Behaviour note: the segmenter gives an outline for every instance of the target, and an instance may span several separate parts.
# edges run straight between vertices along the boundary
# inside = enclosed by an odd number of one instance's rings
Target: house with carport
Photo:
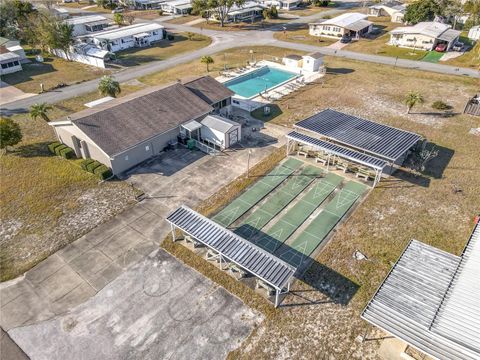
[[[71,115],[63,120],[49,123],[53,128],[59,141],[73,149],[78,157],[95,159],[112,169],[113,174],[119,174],[180,143],[190,140],[201,150],[206,152],[215,151],[202,136],[202,129],[205,125],[200,124],[206,117],[215,111],[214,105],[231,96],[231,91],[210,77],[207,81],[205,77],[190,81],[190,88],[180,82],[164,86],[151,87],[123,97],[109,101]],[[232,144],[232,136],[227,139]],[[196,87],[196,93],[192,90]],[[194,129],[197,124],[201,125]]]
[[[81,36],[98,32],[102,31],[109,26],[110,20],[100,15],[89,15],[85,16],[77,16],[70,18],[64,20],[66,24],[73,26],[73,36]]]
[[[452,29],[450,25],[438,22],[420,22],[413,26],[401,27],[395,29],[390,32],[391,39],[390,37],[389,45],[415,49],[419,49],[429,51],[433,50],[440,44],[446,44],[446,51],[449,51],[459,39],[461,32],[457,30]]]
[[[403,23],[403,21],[406,9],[406,5],[400,1],[390,0],[392,1],[387,1],[376,4],[369,6],[368,11],[368,16],[379,17],[390,17],[391,21],[397,23]]]
[[[317,22],[309,24],[309,34],[312,36],[318,36],[330,38],[340,38],[343,36],[349,36],[353,38],[358,38],[364,36],[372,31],[373,23],[367,20],[368,18],[367,14],[355,13],[346,13],[330,19],[322,19]]]

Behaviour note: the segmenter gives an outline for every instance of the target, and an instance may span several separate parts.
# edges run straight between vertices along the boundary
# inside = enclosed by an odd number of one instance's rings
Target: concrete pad
[[[75,307],[83,303],[89,299],[97,293],[95,289],[86,282],[82,282],[81,284],[76,287],[64,296],[56,301],[54,304],[54,308],[53,310],[57,313],[63,313],[66,308],[70,309]]]
[[[14,343],[6,332],[2,329],[0,329],[0,359],[11,360],[28,360],[28,358],[24,352],[19,348],[17,344]]]
[[[38,284],[56,272],[66,264],[58,255],[54,254],[43,261],[37,265],[32,269],[26,273],[25,278],[34,284]]]
[[[191,269],[185,266],[164,251],[160,250],[152,258],[148,257],[128,270],[88,301],[68,313],[51,320],[37,324],[10,330],[9,335],[26,353],[32,359],[126,359],[223,359],[247,337],[257,323],[263,320],[259,314],[253,312],[238,299]]]
[[[70,266],[80,275],[85,278],[89,276],[94,276],[98,272],[105,268],[111,263],[111,259],[108,257],[101,251],[97,249],[92,249],[77,257],[71,261]]]
[[[382,342],[378,351],[378,354],[381,359],[388,360],[405,360],[405,358],[401,355],[405,350],[408,345],[404,342],[394,337],[386,337]]]
[[[72,268],[68,266],[64,266],[52,275],[43,281],[39,285],[39,289],[43,291],[43,293],[47,295],[50,300],[54,301],[64,296],[80,284],[83,280]]]
[[[100,243],[96,248],[101,251],[112,260],[114,260],[120,256],[140,242],[145,241],[145,238],[138,232],[130,227],[128,227],[119,232],[114,235]]]
[[[99,291],[105,287],[108,284],[117,278],[123,272],[122,268],[115,263],[111,263],[105,268],[100,271],[90,278],[88,280],[89,284],[97,291]]]
[[[38,94],[29,93],[25,93],[19,89],[2,81],[0,81],[0,105],[16,101],[22,99],[37,95]]]

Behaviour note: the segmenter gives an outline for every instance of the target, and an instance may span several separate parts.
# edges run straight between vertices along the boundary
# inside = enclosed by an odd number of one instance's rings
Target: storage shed
[[[238,123],[222,117],[214,115],[209,115],[201,121],[202,127],[200,128],[202,140],[208,142],[221,148],[222,150],[230,147],[241,140],[241,125]]]

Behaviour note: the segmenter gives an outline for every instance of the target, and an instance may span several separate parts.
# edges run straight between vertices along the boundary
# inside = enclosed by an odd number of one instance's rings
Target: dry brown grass
[[[10,84],[27,93],[38,93],[41,91],[40,84],[43,83],[45,92],[60,83],[64,83],[68,85],[74,84],[93,79],[110,73],[110,71],[92,66],[62,59],[49,54],[44,54],[44,63],[37,63],[33,57],[29,56],[31,63],[22,65],[23,70],[13,74],[2,75],[2,80]]]
[[[168,70],[148,75],[138,79],[145,84],[154,85],[171,82],[186,76],[199,75],[209,75],[213,77],[219,76],[224,69],[224,65],[228,68],[233,68],[241,66],[245,66],[246,62],[252,58],[252,54],[250,54],[250,50],[254,51],[253,57],[258,61],[263,60],[271,60],[275,57],[283,57],[284,55],[292,53],[292,50],[275,47],[265,46],[261,47],[245,47],[229,49],[223,52],[212,55],[215,64],[210,65],[210,72],[207,72],[205,64],[200,63],[200,59],[185,64],[181,64]],[[305,54],[305,52],[299,51],[294,51],[300,55]]]
[[[22,126],[23,140],[11,150],[9,154],[0,157],[0,204],[3,227],[0,245],[1,281],[7,280],[15,277],[29,269],[48,256],[117,213],[134,200],[135,195],[131,187],[122,182],[108,182],[101,184],[95,176],[82,170],[79,165],[80,160],[68,160],[49,154],[47,144],[56,140],[52,127],[40,119],[33,120],[26,114],[19,114],[12,118]],[[91,93],[55,104],[49,115],[53,121],[84,108],[83,103],[102,97],[98,94]],[[122,84],[122,96],[137,90],[141,87]]]
[[[333,288],[342,291],[342,286],[329,275],[321,276],[323,270],[309,274],[318,280],[309,281],[313,286],[298,281],[292,290],[301,292],[287,297],[286,304],[308,303],[307,305],[284,308],[274,320],[264,324],[234,355],[239,358],[322,358],[328,356],[334,358],[376,358],[375,351],[379,344],[375,341],[358,344],[353,338],[363,333],[367,326],[359,317],[361,311],[410,239],[414,238],[458,255],[469,237],[473,216],[479,212],[480,196],[477,188],[480,165],[478,154],[478,137],[467,134],[470,128],[480,126],[480,119],[460,114],[448,117],[432,113],[431,102],[441,99],[453,106],[455,113],[461,112],[466,101],[478,88],[478,80],[400,69],[379,65],[372,71],[371,65],[342,59],[326,58],[330,73],[322,83],[307,87],[277,102],[282,113],[272,122],[289,125],[326,107],[333,108],[422,134],[441,150],[439,157],[428,164],[426,173],[418,177],[402,174],[380,184],[341,227],[316,259],[318,263],[360,287],[347,307],[330,303],[331,298],[314,289]],[[421,92],[426,100],[425,104],[407,116],[402,102],[404,94],[411,89]],[[351,255],[358,249],[368,257],[369,261],[356,261]]]
[[[201,16],[185,15],[183,16],[178,16],[172,19],[166,21],[166,23],[177,24],[185,24],[191,21],[193,21],[201,18],[199,17]]]
[[[313,36],[309,35],[308,25],[305,24],[300,28],[289,30],[282,32],[278,32],[274,33],[274,37],[279,40],[298,43],[317,46],[327,46],[332,44],[338,41],[340,39],[333,39],[322,37]]]

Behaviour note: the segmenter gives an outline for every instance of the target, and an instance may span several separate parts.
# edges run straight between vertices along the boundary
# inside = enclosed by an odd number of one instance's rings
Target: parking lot
[[[185,266],[163,250],[155,252],[128,270],[88,301],[70,312],[48,321],[11,330],[9,334],[31,359],[167,359],[222,359],[249,335],[255,325],[262,321],[262,317],[248,308],[241,301],[195,271]]]

